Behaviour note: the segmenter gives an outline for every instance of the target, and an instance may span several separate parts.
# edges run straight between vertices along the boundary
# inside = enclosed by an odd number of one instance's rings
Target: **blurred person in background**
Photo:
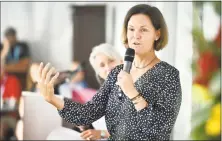
[[[12,139],[14,136],[14,132],[16,124],[17,118],[17,105],[18,105],[21,94],[21,86],[19,80],[13,75],[11,75],[5,72],[5,60],[4,56],[1,56],[1,73],[0,77],[1,95],[0,103],[1,101],[1,139],[8,140]]]
[[[5,72],[4,67],[4,60],[1,60],[1,74],[0,78],[1,82],[0,84],[1,86],[1,107],[5,108],[7,108],[3,106],[10,106],[8,102],[10,101],[14,101],[15,105],[11,108],[16,108],[14,107],[18,102],[21,95],[21,86],[18,79],[13,75],[9,75],[9,74]],[[5,104],[7,105],[4,105]]]
[[[27,82],[27,90],[31,91],[32,92],[38,92],[37,83],[37,71],[40,64],[41,63],[35,62],[33,62],[30,66],[28,73]]]
[[[94,70],[96,74],[96,77],[101,86],[105,80],[112,69],[118,65],[123,63],[121,55],[118,53],[114,46],[111,45],[107,43],[103,43],[93,48],[89,58],[90,63]]]
[[[120,54],[115,50],[114,46],[111,45],[107,43],[103,43],[94,47],[93,48],[89,58],[89,61],[94,70],[95,71],[98,82],[99,82],[101,86],[105,80],[112,69],[118,65],[120,65],[122,62],[122,58]],[[94,140],[107,139],[110,135],[106,127],[105,118],[103,117],[95,121],[95,125],[101,126],[100,127],[100,129],[92,129],[95,128],[91,125],[85,126],[74,126],[74,130],[81,132],[81,137],[86,140],[90,138],[90,139]],[[66,136],[61,134],[62,132],[61,133],[55,133],[52,131],[51,135],[57,135],[57,138],[59,134],[62,140],[64,138],[61,136]],[[63,130],[65,131],[66,130],[69,132],[67,129],[63,128],[59,129],[61,130],[55,130],[55,132],[56,132]],[[55,139],[55,137],[50,137],[50,134],[48,138]],[[75,139],[75,136],[71,137],[69,138]]]
[[[15,29],[12,27],[8,27],[5,31],[4,36],[5,38],[3,42],[3,46],[1,43],[0,49],[2,53],[6,56],[5,61],[5,71],[8,72],[27,72],[29,66],[30,58],[30,54],[28,45],[24,42],[18,41],[17,37],[17,33]]]
[[[76,91],[81,91],[83,89],[88,88],[87,84],[85,80],[85,73],[83,63],[81,63],[78,61],[73,61],[73,62],[69,70],[71,72],[77,71],[71,76],[70,75],[69,81],[67,81],[59,86],[58,90],[60,95],[61,95],[68,98],[72,99],[74,93],[76,93]]]

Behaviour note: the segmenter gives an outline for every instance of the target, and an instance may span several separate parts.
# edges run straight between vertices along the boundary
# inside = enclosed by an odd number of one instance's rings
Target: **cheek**
[[[127,33],[127,38],[129,43],[131,41],[133,37],[132,33]]]
[[[144,35],[143,38],[143,42],[146,44],[153,44],[154,42],[154,36],[147,34],[148,35]]]
[[[99,68],[98,71],[100,75],[101,73],[101,75],[105,73],[105,68]]]
[[[105,72],[106,71],[102,71],[98,73],[101,78],[105,79],[107,75]]]
[[[116,66],[121,64],[121,62],[119,61],[115,61],[113,64],[113,68],[116,67]]]

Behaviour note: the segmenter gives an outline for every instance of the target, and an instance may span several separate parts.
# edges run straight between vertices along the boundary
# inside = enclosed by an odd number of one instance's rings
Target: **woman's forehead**
[[[149,17],[149,16],[142,14],[138,14],[131,16],[131,17],[128,23],[128,26],[133,26],[146,27],[150,27],[148,26],[152,25],[151,21]]]
[[[106,60],[111,59],[112,59],[112,57],[107,55],[108,54],[102,53],[98,53],[95,55],[95,59],[98,60],[103,59],[101,60],[108,59]]]

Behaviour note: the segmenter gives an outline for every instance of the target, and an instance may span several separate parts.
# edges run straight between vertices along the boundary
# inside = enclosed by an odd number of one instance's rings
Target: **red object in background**
[[[197,76],[193,81],[194,84],[200,84],[207,87],[209,83],[209,80],[207,78],[199,76]]]
[[[215,41],[217,45],[218,48],[221,48],[221,25],[219,28],[219,31],[215,39]]]
[[[209,51],[207,51],[203,52],[200,56],[200,57],[197,62],[197,66],[199,71],[199,80],[197,81],[201,81],[200,80],[204,82],[205,83],[209,80],[213,72],[217,70],[219,67],[219,61],[217,57],[213,53]]]
[[[72,93],[72,98],[73,100],[83,104],[91,100],[94,95],[95,95],[97,91],[93,89],[89,88],[85,88],[85,89],[78,90],[74,90]]]
[[[4,86],[3,99],[4,99],[12,97],[16,99],[16,100],[20,100],[19,99],[21,95],[21,86],[19,81],[16,76],[5,74],[5,76],[4,80],[1,80],[1,88],[3,84],[4,85],[3,88]]]

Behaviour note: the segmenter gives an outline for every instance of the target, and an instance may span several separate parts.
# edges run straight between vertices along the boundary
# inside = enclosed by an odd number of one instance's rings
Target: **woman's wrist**
[[[46,102],[48,102],[53,105],[59,110],[62,110],[64,107],[64,100],[60,98],[55,96],[54,94],[51,99]]]
[[[127,92],[127,97],[128,95],[129,99],[131,99],[137,96],[139,93],[135,88],[134,86],[133,88],[130,88],[132,89]]]

